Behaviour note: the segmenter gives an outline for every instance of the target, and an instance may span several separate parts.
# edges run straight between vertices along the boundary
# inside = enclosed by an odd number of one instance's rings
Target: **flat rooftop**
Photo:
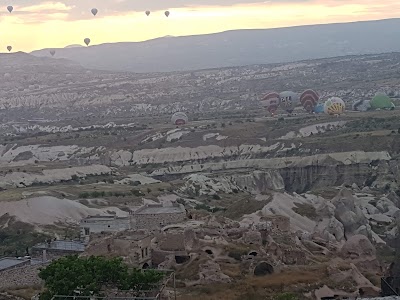
[[[53,241],[49,243],[43,243],[35,245],[33,248],[37,249],[50,250],[74,251],[79,252],[83,252],[85,249],[85,245],[82,243],[74,241],[63,241],[59,240],[61,241]]]
[[[138,215],[138,214],[142,215],[151,214],[163,214],[180,213],[184,212],[184,208],[183,210],[181,206],[147,206],[143,207],[134,212],[133,214]]]
[[[107,216],[89,216],[89,217],[82,219],[80,223],[82,224],[87,223],[107,222],[112,222],[115,220],[128,220],[129,218],[130,217],[125,217]]]
[[[11,267],[18,266],[18,265],[26,263],[28,261],[25,259],[9,258],[7,257],[5,258],[0,259],[0,270],[3,270]]]

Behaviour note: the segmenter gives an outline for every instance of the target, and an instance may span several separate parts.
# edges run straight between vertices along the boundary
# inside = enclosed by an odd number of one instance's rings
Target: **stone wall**
[[[102,217],[88,217],[90,218],[83,219],[80,224],[81,232],[81,237],[85,239],[86,243],[88,241],[90,234],[96,233],[107,232],[117,232],[127,230],[131,228],[131,223],[129,217],[124,218]]]
[[[186,217],[186,213],[184,210],[183,212],[152,214],[135,214],[133,220],[134,218],[134,225],[136,229],[146,229],[153,230],[158,229],[166,225],[178,223],[184,221]]]
[[[42,264],[40,265],[32,265],[6,270],[0,273],[0,291],[2,291],[10,289],[28,287],[42,285],[42,280],[38,277],[39,269],[46,266]]]

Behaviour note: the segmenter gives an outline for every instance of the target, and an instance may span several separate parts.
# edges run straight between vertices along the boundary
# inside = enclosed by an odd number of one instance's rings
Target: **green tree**
[[[104,286],[110,286],[125,290],[133,290],[138,291],[147,288],[149,289],[152,285],[157,283],[163,278],[163,274],[159,272],[150,270],[145,272],[135,269],[131,270],[123,263],[121,258],[114,258],[110,259],[92,256],[88,258],[80,258],[77,256],[67,256],[54,261],[48,266],[40,271],[39,277],[44,280],[46,290],[41,295],[41,300],[46,300],[50,299],[55,295],[59,295],[70,296],[74,295],[75,291],[79,291],[81,296],[89,296],[91,295],[102,296],[101,291]]]

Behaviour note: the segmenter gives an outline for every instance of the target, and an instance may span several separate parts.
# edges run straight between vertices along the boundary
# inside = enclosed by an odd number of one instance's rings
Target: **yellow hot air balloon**
[[[343,100],[341,98],[337,97],[332,97],[325,102],[324,107],[324,111],[326,114],[333,115],[337,115],[342,114],[345,110],[345,104]]]

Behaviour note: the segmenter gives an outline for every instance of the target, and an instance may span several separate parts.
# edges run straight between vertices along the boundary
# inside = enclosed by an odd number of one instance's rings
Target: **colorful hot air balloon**
[[[98,11],[98,9],[97,8],[93,8],[92,7],[91,12],[95,17],[97,15]]]
[[[363,112],[367,111],[371,109],[371,104],[369,100],[360,100],[353,102],[352,107],[353,111],[359,111]]]
[[[12,46],[7,46],[7,49],[10,53],[12,49]]]
[[[51,50],[48,52],[52,55],[50,56],[54,56],[56,52],[55,50]]]
[[[298,94],[291,91],[285,91],[279,94],[280,98],[280,105],[282,108],[283,109],[289,113],[292,113],[295,107],[297,106],[299,98]]]
[[[373,98],[370,103],[371,104],[371,108],[376,110],[377,109],[387,109],[385,110],[393,109],[394,107],[394,105],[391,100],[386,94],[382,93],[377,93]]]
[[[170,13],[169,11],[165,11],[165,13],[164,13],[166,17],[169,17]]]
[[[149,16],[151,12],[148,10],[144,13],[148,16]]]
[[[7,10],[9,11],[10,14],[13,10],[13,6],[7,6]]]
[[[85,38],[84,41],[84,43],[88,46],[90,44],[91,40],[89,38]]]
[[[311,113],[312,111],[313,113],[314,108],[317,104],[319,100],[319,95],[314,90],[308,89],[302,93],[300,97],[300,101],[306,111]]]
[[[181,112],[177,112],[172,116],[171,120],[174,125],[185,125],[188,121],[188,117],[185,113]]]
[[[332,97],[325,102],[324,107],[324,111],[326,114],[333,115],[337,115],[342,114],[345,110],[345,105],[344,101],[340,98],[336,97]]]
[[[271,92],[267,94],[261,99],[261,105],[265,108],[272,114],[274,114],[278,108],[280,103],[280,97],[278,93],[274,92]]]

